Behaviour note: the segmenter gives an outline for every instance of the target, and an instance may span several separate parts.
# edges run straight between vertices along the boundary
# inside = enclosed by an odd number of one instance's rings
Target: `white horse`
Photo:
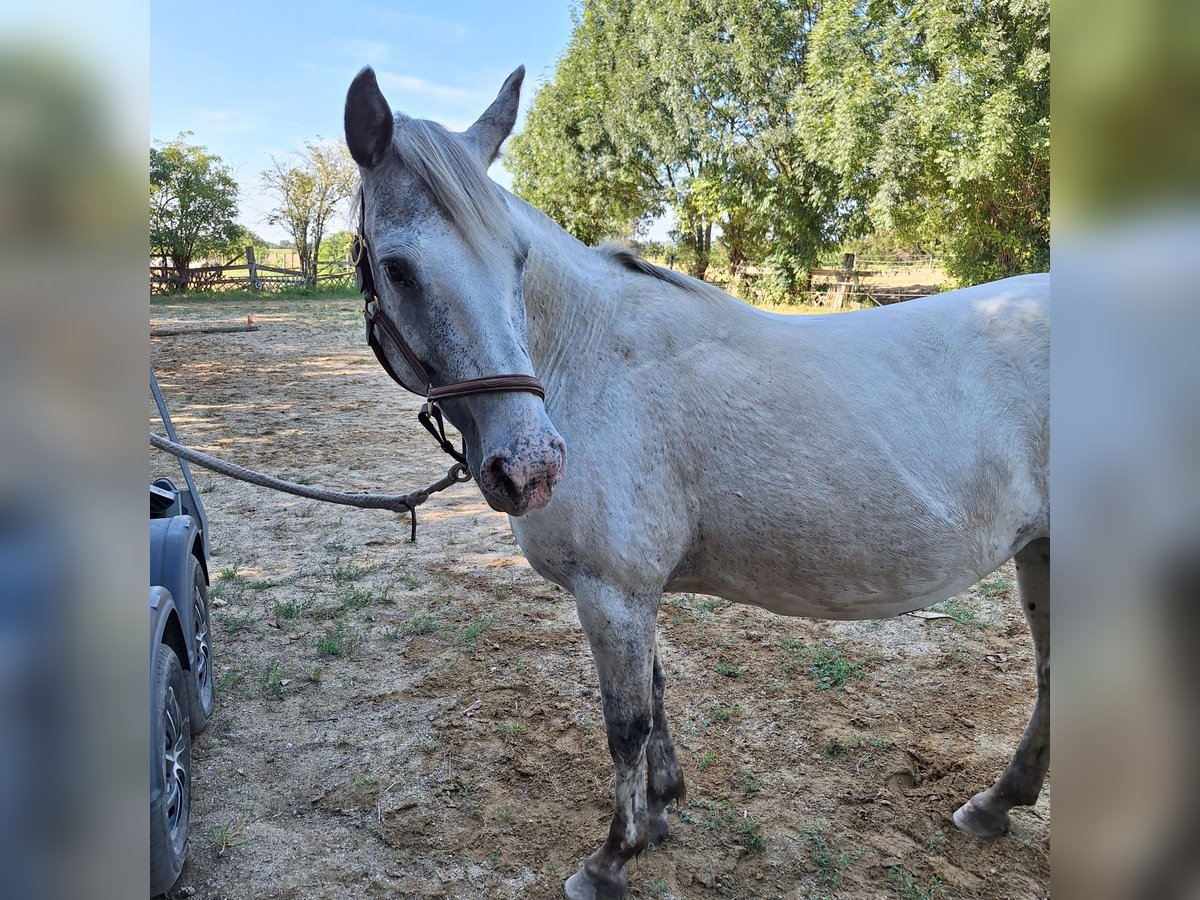
[[[667,806],[686,792],[663,708],[664,673],[656,650],[655,615],[664,591],[697,591],[791,615],[838,619],[883,618],[918,609],[958,593],[1015,555],[1021,599],[1034,641],[1037,663],[1037,704],[1014,757],[995,785],[969,799],[953,816],[960,829],[991,838],[1007,832],[1010,807],[1036,802],[1049,761],[1049,276],[1025,276],[869,311],[810,317],[767,315],[699,281],[647,264],[625,250],[587,247],[485,176],[517,114],[522,67],[473,126],[461,134],[392,112],[369,68],[348,89],[345,134],[363,181],[363,226],[382,308],[399,327],[435,385],[509,372],[541,379],[546,398],[519,391],[447,399],[444,412],[464,435],[469,465],[488,503],[509,514],[512,530],[535,571],[571,592],[594,655],[615,776],[614,814],[606,841],[565,884],[569,898],[624,896],[626,860],[668,834]],[[391,368],[415,382],[401,352],[386,349]]]

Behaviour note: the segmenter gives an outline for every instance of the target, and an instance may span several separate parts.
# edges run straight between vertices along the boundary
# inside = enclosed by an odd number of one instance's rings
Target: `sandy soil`
[[[218,709],[210,729],[197,740],[191,850],[174,895],[210,898],[559,897],[563,880],[606,834],[611,799],[610,770],[594,669],[569,596],[532,572],[506,526],[470,485],[456,487],[423,507],[417,544],[407,543],[407,519],[282,496],[200,471],[197,475],[211,521]],[[629,865],[632,896],[670,898],[1041,898],[1049,895],[1049,788],[1035,809],[1014,811],[1011,837],[984,843],[956,832],[949,813],[1001,772],[1026,720],[1034,695],[1031,648],[1008,566],[951,602],[949,618],[850,623],[791,620],[699,595],[670,595],[659,612],[660,640],[669,677],[666,702],[689,787],[689,803],[671,814],[672,838]],[[254,333],[166,337],[152,341],[152,357],[184,442],[284,477],[350,490],[407,490],[439,477],[448,464],[415,420],[416,402],[388,380],[365,346],[356,300],[261,301],[252,309],[226,303],[151,307],[151,324],[236,322],[251,311],[263,329]],[[172,473],[170,459],[154,454],[152,473]]]

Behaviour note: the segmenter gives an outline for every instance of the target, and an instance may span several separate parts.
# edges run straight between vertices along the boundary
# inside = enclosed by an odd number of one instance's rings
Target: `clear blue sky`
[[[368,64],[376,68],[383,91],[394,108],[462,130],[487,106],[507,75],[522,62],[527,69],[518,130],[536,85],[551,75],[556,61],[565,48],[571,31],[571,0],[404,2],[234,2],[217,0],[205,3],[153,2],[151,8],[151,138],[169,140],[182,130],[223,158],[240,182],[242,223],[267,238],[284,239],[287,235],[264,220],[271,201],[262,195],[258,173],[269,165],[271,156],[283,156],[315,137],[341,137],[344,94],[356,71]],[[499,182],[509,187],[509,175],[498,162],[490,173]]]

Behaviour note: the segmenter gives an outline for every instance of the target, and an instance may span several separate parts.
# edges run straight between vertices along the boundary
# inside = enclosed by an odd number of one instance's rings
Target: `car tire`
[[[166,892],[178,878],[185,860],[190,816],[191,772],[191,731],[188,710],[188,682],[176,653],[165,643],[157,647],[155,693],[151,725],[153,739],[151,765],[162,767],[163,791],[150,809],[150,895]]]
[[[189,572],[192,594],[190,599],[192,630],[189,640],[193,660],[188,679],[188,702],[192,734],[199,734],[209,725],[215,702],[215,691],[211,639],[211,622],[207,591],[207,583],[203,569],[195,556],[189,556]]]

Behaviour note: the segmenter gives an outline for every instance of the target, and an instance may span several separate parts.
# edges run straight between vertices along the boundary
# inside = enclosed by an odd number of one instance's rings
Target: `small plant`
[[[587,714],[582,714],[577,720],[577,724],[580,729],[586,733],[590,734],[594,732],[595,726],[591,716]]]
[[[499,726],[502,733],[511,738],[515,738],[522,733],[524,726],[522,722],[518,720],[505,721]]]
[[[283,696],[283,671],[278,662],[272,661],[268,666],[262,677],[262,686],[264,691],[267,696],[280,700]]]
[[[401,583],[407,590],[414,590],[418,588],[422,585],[422,581],[417,577],[409,573],[403,573],[398,577]]]
[[[997,575],[989,578],[979,583],[979,592],[984,596],[989,598],[1007,595],[1011,592],[1014,585],[1010,579],[1004,576]]]
[[[746,792],[751,794],[759,792],[760,788],[760,784],[753,774],[748,770],[742,770],[740,774],[743,781],[743,787]]]
[[[331,657],[343,657],[348,656],[357,642],[356,638],[347,631],[344,626],[340,624],[317,641],[317,650],[319,655]]]
[[[474,647],[476,641],[481,634],[492,626],[497,616],[493,615],[484,619],[476,621],[461,629],[458,635],[458,642],[469,647]]]
[[[404,624],[401,631],[406,635],[426,635],[435,634],[441,631],[441,625],[432,616],[424,615],[414,617]]]
[[[242,631],[251,627],[256,622],[256,617],[253,613],[247,612],[225,611],[220,619],[220,623],[224,631],[232,633]]]
[[[746,672],[746,668],[742,666],[722,660],[718,660],[715,668],[717,673],[726,677],[735,678],[740,676]]]
[[[263,591],[280,586],[282,582],[269,579],[258,579],[249,583],[249,588],[256,591]]]
[[[829,758],[834,758],[846,755],[849,751],[849,747],[842,741],[835,736],[827,740],[823,748],[823,754]]]
[[[761,825],[746,813],[738,822],[738,826],[743,842],[752,853],[762,853],[766,848],[766,844],[761,834]]]
[[[232,823],[226,823],[211,831],[212,842],[218,856],[223,856],[229,849],[238,846],[243,842],[237,839],[242,830],[242,826]]]
[[[718,754],[714,751],[710,750],[701,754],[697,761],[698,768],[703,771],[710,767],[718,758]]]
[[[310,607],[312,601],[304,602],[299,602],[293,599],[277,602],[274,606],[274,613],[277,618],[283,620],[290,620],[298,618]]]
[[[712,722],[716,723],[724,724],[734,719],[742,716],[744,709],[740,701],[736,701],[732,704],[727,706],[719,706],[715,708],[712,714]]]
[[[956,599],[951,599],[935,605],[933,609],[949,616],[952,620],[961,625],[975,627],[985,627],[995,624],[995,617],[985,617],[976,609]]]
[[[902,900],[933,900],[944,895],[939,879],[935,876],[931,877],[929,889],[922,888],[911,873],[902,867],[898,866],[891,866],[888,870],[887,882],[897,889]]]
[[[851,854],[845,851],[835,852],[821,832],[816,830],[807,830],[800,836],[808,851],[809,859],[815,867],[817,876],[827,885],[835,888],[841,885],[843,878],[843,871],[853,864],[861,856],[861,852],[857,854]]]
[[[377,778],[369,773],[355,773],[351,780],[353,785],[358,786],[372,786],[378,784]]]
[[[230,693],[244,682],[246,675],[245,671],[235,668],[231,668],[222,675],[216,683],[215,687],[217,692],[223,694]]]
[[[864,677],[865,669],[862,664],[850,662],[839,648],[820,646],[807,651],[810,671],[817,683],[817,691],[823,691],[844,687],[850,678],[860,679]]]

